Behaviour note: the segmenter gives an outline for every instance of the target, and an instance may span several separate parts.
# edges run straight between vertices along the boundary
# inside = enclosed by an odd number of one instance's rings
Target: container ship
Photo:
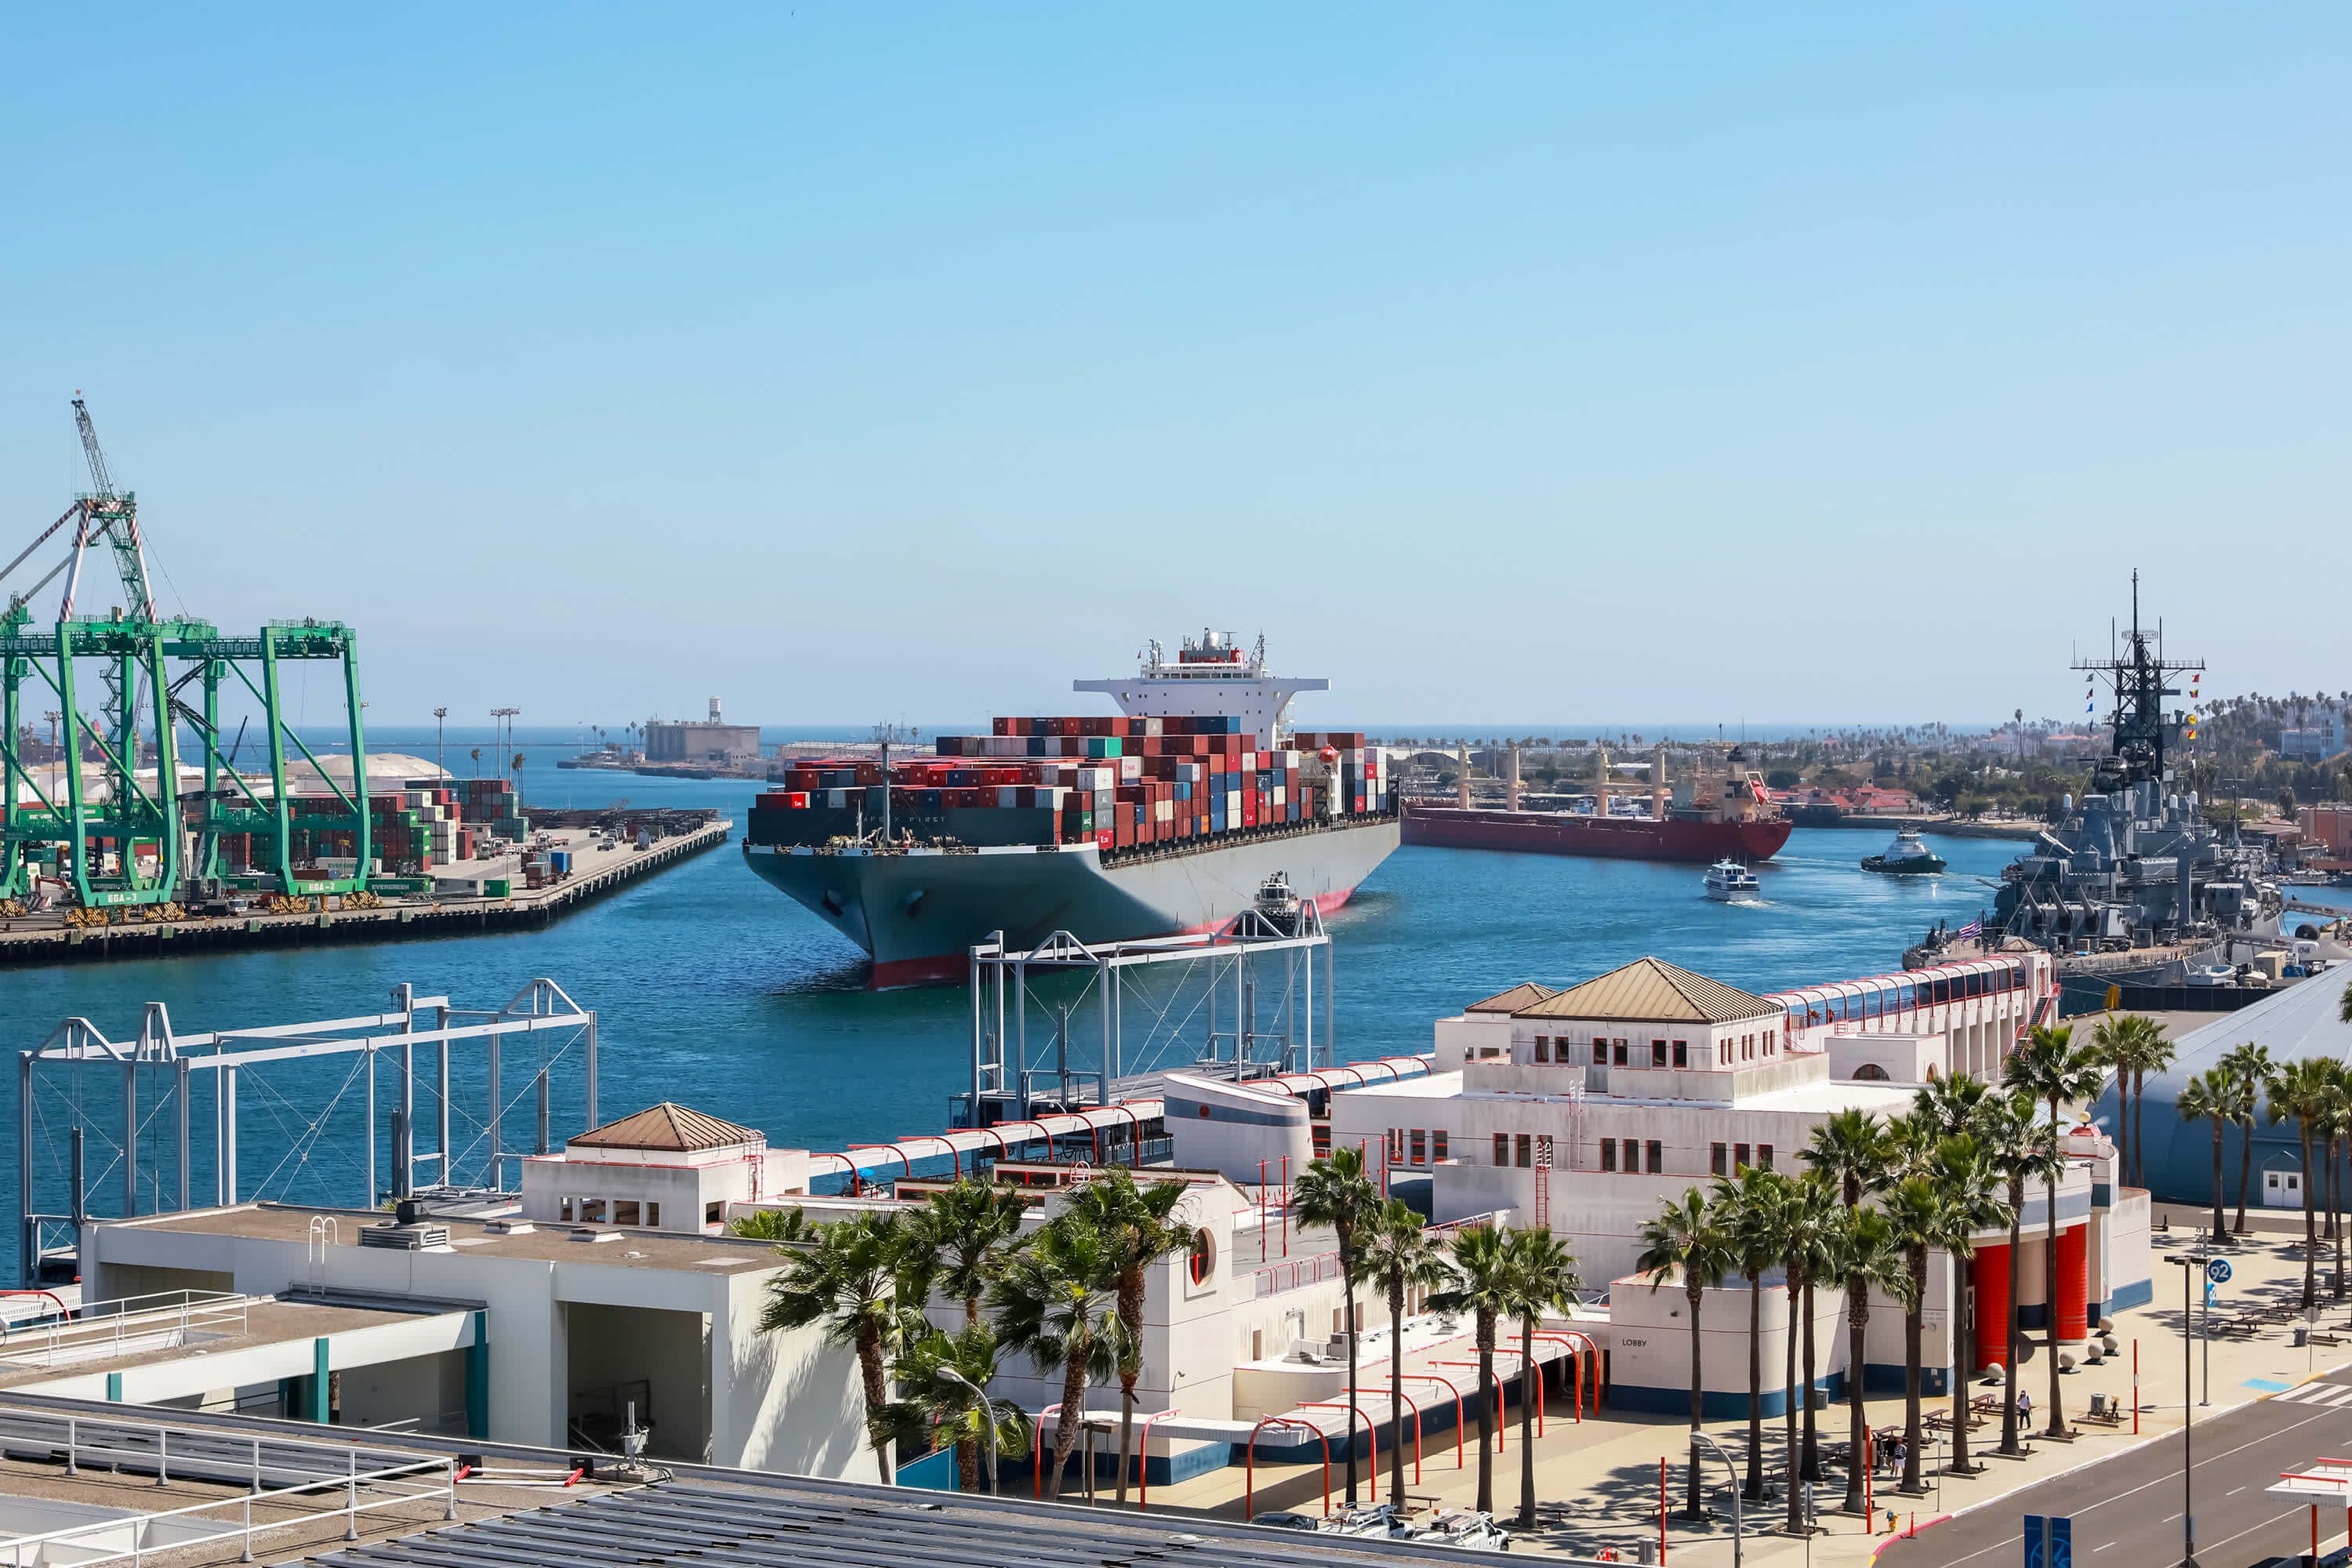
[[[1475,808],[1470,805],[1466,764],[1458,804],[1448,805],[1418,799],[1401,803],[1402,842],[1438,847],[1710,864],[1729,859],[1744,865],[1772,857],[1785,845],[1794,825],[1771,804],[1760,774],[1742,770],[1727,773],[1712,798],[1700,798],[1693,786],[1673,800],[1664,786],[1664,753],[1662,746],[1654,763],[1647,815],[1616,812],[1610,805],[1613,794],[1603,782],[1591,812],[1519,809],[1517,780],[1509,784],[1511,805],[1501,810]],[[1598,775],[1605,782],[1610,775],[1605,751]]]
[[[824,760],[795,763],[752,806],[742,851],[751,868],[869,953],[876,989],[966,980],[970,949],[1001,930],[1014,947],[1034,945],[1060,930],[1089,944],[1215,929],[1251,906],[1274,875],[1325,913],[1340,907],[1399,843],[1389,782],[1360,732],[1290,732],[1284,716],[1297,693],[1329,689],[1327,679],[1278,679],[1266,672],[1263,637],[1247,654],[1228,632],[1184,639],[1173,660],[1153,641],[1134,678],[1074,681],[1074,690],[1109,696],[1118,716],[994,718],[990,734],[936,737],[932,755],[907,760]]]

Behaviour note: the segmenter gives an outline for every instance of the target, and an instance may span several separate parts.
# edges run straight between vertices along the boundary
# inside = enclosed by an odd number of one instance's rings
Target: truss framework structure
[[[164,1004],[146,1003],[134,1037],[112,1040],[84,1016],[67,1017],[37,1047],[18,1054],[18,1156],[20,1276],[26,1285],[37,1284],[46,1265],[79,1256],[82,1228],[95,1218],[138,1217],[142,1173],[156,1196],[147,1213],[173,1213],[246,1201],[239,1160],[239,1074],[273,1063],[349,1056],[364,1082],[364,1207],[393,1198],[501,1190],[504,1164],[550,1149],[551,1061],[533,1075],[539,1117],[535,1150],[506,1149],[502,1131],[509,1110],[500,1068],[501,1041],[554,1031],[561,1036],[558,1061],[579,1045],[585,1131],[598,1123],[596,1013],[579,1006],[553,980],[533,979],[499,1009],[458,1009],[445,996],[417,996],[410,984],[395,986],[389,1011],[331,1020],[195,1033],[175,1032]],[[64,1212],[43,1212],[37,1201],[37,1088],[50,1075],[96,1075],[112,1079],[120,1089],[121,1215],[94,1216],[83,1173],[83,1121],[74,1122]],[[482,1184],[462,1184],[458,1165],[471,1152],[453,1143],[451,1063],[454,1046],[478,1046],[487,1092],[480,1127]],[[204,1202],[193,1192],[194,1084],[210,1074],[215,1192]],[[425,1054],[438,1132],[435,1148],[419,1152],[415,1132],[420,1050]],[[170,1166],[142,1172],[140,1142],[150,1120],[167,1111]],[[400,1069],[388,1127],[379,1127],[377,1062],[388,1055]],[[141,1085],[159,1078],[166,1083],[153,1109],[142,1119]],[[341,1091],[296,1136],[315,1138]],[[172,1178],[170,1203],[161,1200],[165,1174]],[[379,1186],[387,1170],[392,1179],[388,1195]]]
[[[1040,1101],[1060,1110],[1108,1103],[1131,1074],[1154,1069],[1157,1060],[1130,1060],[1126,1043],[1128,995],[1150,971],[1179,965],[1181,990],[1205,963],[1205,984],[1164,1038],[1155,1040],[1164,1010],[1146,1037],[1162,1054],[1199,1021],[1199,1053],[1182,1067],[1241,1080],[1335,1065],[1335,986],[1330,938],[1312,900],[1301,900],[1295,919],[1286,924],[1252,907],[1212,931],[1089,945],[1066,931],[1055,931],[1031,949],[1012,949],[1000,931],[970,950],[971,1078],[967,1094],[957,1097],[956,1114],[967,1127],[1030,1119]],[[1032,994],[1032,977],[1084,975],[1085,989],[1067,1005],[1043,1004]],[[1097,1016],[1097,1047],[1089,1068],[1073,1049],[1070,1026],[1090,1001]],[[1029,1016],[1039,1008],[1051,1013],[1051,1026],[1033,1057]],[[1317,955],[1321,961],[1321,1031],[1317,1029]],[[1272,994],[1270,1026],[1263,1026],[1262,990]]]

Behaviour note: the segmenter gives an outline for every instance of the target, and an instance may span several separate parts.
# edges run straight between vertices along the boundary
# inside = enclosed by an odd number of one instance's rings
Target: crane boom
[[[143,543],[137,521],[135,496],[115,492],[93,422],[83,399],[78,395],[72,399],[78,429],[96,489],[88,504],[96,532],[104,534],[112,549],[121,584],[131,602],[127,607],[134,619],[151,622],[157,617],[143,559]]]

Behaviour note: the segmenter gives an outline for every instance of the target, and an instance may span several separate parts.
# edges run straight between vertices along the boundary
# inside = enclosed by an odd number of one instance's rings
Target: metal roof
[[[1534,982],[1526,982],[1484,1000],[1471,1005],[1465,1009],[1465,1013],[1498,1013],[1514,1014],[1532,1005],[1558,994],[1557,990]]]
[[[1339,1563],[1457,1561],[1460,1554],[1399,1542],[1273,1531],[1180,1517],[1154,1518],[1006,1498],[976,1497],[776,1476],[736,1485],[676,1479],[320,1554],[309,1560],[328,1568],[705,1568],[714,1563],[753,1568],[810,1563],[856,1568],[1081,1568],[1178,1560],[1199,1568],[1298,1568],[1302,1561]]]
[[[567,1140],[570,1146],[642,1150],[680,1152],[764,1142],[764,1134],[756,1130],[731,1123],[673,1102],[665,1101]]]
[[[1519,1010],[1517,1017],[1721,1023],[1776,1016],[1782,1006],[1648,955]]]

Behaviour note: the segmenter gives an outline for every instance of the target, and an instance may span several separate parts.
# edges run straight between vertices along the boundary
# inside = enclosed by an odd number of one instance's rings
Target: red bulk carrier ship
[[[1447,805],[1426,800],[1404,800],[1399,812],[1402,844],[1708,864],[1727,858],[1748,864],[1772,857],[1786,842],[1794,826],[1771,805],[1760,775],[1748,771],[1728,774],[1712,799],[1693,798],[1687,805],[1670,805],[1664,784],[1663,747],[1654,766],[1647,815],[1622,815],[1610,812],[1607,752],[1601,752],[1595,812],[1519,809],[1517,778],[1507,784],[1511,805],[1503,809],[1479,809],[1470,805],[1466,755],[1458,803]]]

